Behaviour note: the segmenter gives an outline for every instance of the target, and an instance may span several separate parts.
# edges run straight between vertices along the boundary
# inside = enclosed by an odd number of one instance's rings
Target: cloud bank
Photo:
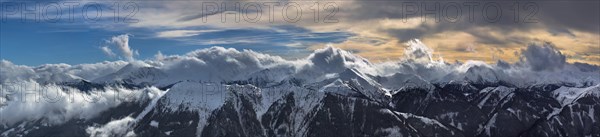
[[[0,61],[0,87],[2,91],[0,97],[0,114],[4,116],[0,123],[10,125],[22,120],[42,119],[51,124],[56,124],[73,119],[85,119],[124,102],[146,101],[163,92],[154,87],[163,87],[183,81],[229,83],[239,81],[258,81],[257,86],[266,86],[287,80],[298,81],[308,85],[331,81],[338,79],[346,80],[351,79],[361,85],[379,85],[390,90],[394,90],[409,86],[431,87],[432,84],[445,84],[466,82],[476,84],[506,83],[505,86],[522,87],[550,84],[572,87],[588,87],[600,84],[600,67],[583,63],[569,63],[565,61],[565,56],[548,43],[530,45],[520,53],[522,58],[518,63],[508,63],[500,60],[495,65],[475,60],[450,63],[431,57],[436,54],[418,39],[406,43],[406,53],[402,59],[378,63],[373,63],[366,59],[350,52],[331,46],[316,50],[304,59],[290,60],[249,50],[237,50],[232,48],[214,47],[196,50],[183,55],[161,55],[155,59],[129,61],[131,62],[120,61],[73,65],[63,64],[47,64],[36,67],[17,65],[5,60]],[[123,83],[145,85],[149,88],[131,89],[115,86],[88,91],[84,91],[60,84],[66,82],[80,82],[84,80],[99,84],[114,83]],[[113,132],[114,127],[128,122],[127,118],[104,127],[91,127],[88,132],[98,134]],[[37,93],[43,96],[32,96],[26,93]],[[30,102],[41,98],[43,102]],[[125,97],[118,96],[122,94],[130,95]],[[60,99],[51,102],[47,99]],[[89,98],[97,100],[90,103]],[[20,112],[15,116],[13,112]]]
[[[163,92],[156,88],[145,88],[136,90],[119,87],[107,87],[103,90],[97,89],[85,92],[74,88],[52,84],[46,85],[41,84],[34,81],[20,81],[0,84],[0,89],[2,89],[0,100],[0,114],[2,115],[1,124],[10,125],[26,120],[29,121],[42,119],[42,123],[53,125],[63,123],[73,119],[88,119],[92,118],[101,112],[125,102],[135,102],[148,100]]]
[[[474,60],[462,62],[445,62],[441,56],[437,57],[433,50],[417,39],[406,43],[404,55],[401,59],[378,63],[371,62],[367,59],[347,51],[331,46],[316,50],[304,59],[289,60],[280,57],[247,50],[240,51],[232,48],[214,47],[196,50],[183,55],[167,55],[157,54],[155,58],[143,61],[134,61],[126,62],[120,61],[91,64],[82,64],[73,66],[66,64],[48,64],[36,67],[17,65],[5,60],[2,61],[2,78],[0,82],[21,81],[33,80],[40,83],[67,82],[83,80],[105,83],[126,80],[137,84],[144,83],[159,86],[166,85],[185,80],[221,82],[226,81],[246,80],[253,77],[269,77],[274,82],[290,78],[301,78],[313,81],[326,78],[326,75],[343,72],[347,69],[355,69],[372,76],[390,76],[398,73],[415,75],[432,83],[445,83],[453,81],[463,81],[467,75],[486,75],[484,74],[471,74],[478,72],[494,73],[493,78],[497,81],[503,81],[519,85],[524,85],[544,81],[552,81],[556,83],[579,83],[590,80],[594,82],[598,80],[597,74],[598,66],[581,63],[567,63],[564,54],[558,50],[551,43],[531,44],[519,52],[521,59],[514,63],[499,60],[494,64],[490,64],[480,61]],[[113,36],[113,42],[122,47],[129,50],[127,42],[128,35]]]

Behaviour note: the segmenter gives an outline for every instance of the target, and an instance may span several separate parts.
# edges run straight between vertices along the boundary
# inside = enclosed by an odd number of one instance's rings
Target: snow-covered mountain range
[[[449,63],[433,58],[433,51],[417,40],[407,43],[404,58],[393,61],[374,63],[352,53],[330,46],[320,49],[303,59],[291,60],[247,50],[239,51],[231,48],[215,47],[193,51],[183,55],[173,55],[150,60],[121,61],[74,65],[62,64],[48,64],[35,67],[18,65],[6,60],[0,61],[0,136],[394,136],[569,136],[600,136],[600,67],[582,63],[567,63],[562,54],[551,45],[531,45],[522,51],[521,59],[514,63],[499,61],[494,64],[477,61]],[[550,64],[538,63],[552,59]]]

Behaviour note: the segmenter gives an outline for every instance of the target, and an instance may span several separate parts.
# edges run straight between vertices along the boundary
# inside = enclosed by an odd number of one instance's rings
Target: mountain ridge
[[[218,47],[194,51],[182,56],[169,56],[159,60],[106,63],[74,66],[66,65],[46,65],[36,68],[18,65],[2,59],[0,84],[2,91],[0,110],[3,118],[0,128],[0,136],[37,136],[41,135],[62,136],[428,136],[600,136],[599,116],[600,112],[600,69],[596,66],[566,63],[551,70],[534,69],[525,62],[492,64],[476,61],[452,64],[432,59],[430,51],[419,40],[409,42],[406,58],[396,62],[372,63],[361,57],[335,47],[328,47],[317,50],[305,59],[289,60],[248,50],[240,51]],[[23,93],[41,93],[43,102],[27,102],[28,99],[36,99]],[[56,93],[61,100],[49,102],[45,91]],[[43,87],[31,89],[16,87],[15,82],[30,87]],[[17,116],[14,112],[23,113]],[[554,52],[547,54],[562,54]]]

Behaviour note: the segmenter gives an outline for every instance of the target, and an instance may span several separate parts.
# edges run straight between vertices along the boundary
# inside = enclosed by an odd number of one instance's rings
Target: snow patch
[[[159,127],[159,122],[153,120],[150,122],[150,126],[157,128]]]

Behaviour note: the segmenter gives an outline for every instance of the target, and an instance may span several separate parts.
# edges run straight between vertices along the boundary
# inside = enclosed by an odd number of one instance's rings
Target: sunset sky
[[[519,60],[519,53],[530,44],[551,43],[565,55],[568,62],[582,62],[600,65],[600,1],[590,0],[563,1],[559,0],[511,1],[443,1],[429,0],[425,1],[355,0],[327,1],[207,1],[163,1],[159,0],[145,1],[8,1],[2,0],[2,18],[0,38],[0,58],[11,61],[17,64],[36,65],[51,63],[63,63],[72,64],[119,60],[127,60],[120,49],[114,46],[113,36],[129,36],[128,43],[132,50],[129,54],[138,59],[149,59],[160,53],[166,55],[182,54],[195,49],[219,46],[254,50],[290,59],[303,58],[316,49],[329,45],[351,51],[374,62],[399,59],[403,56],[405,43],[412,39],[419,39],[435,51],[435,58],[441,58],[448,62],[472,60],[482,60],[488,62],[495,62],[499,60],[514,62]]]

